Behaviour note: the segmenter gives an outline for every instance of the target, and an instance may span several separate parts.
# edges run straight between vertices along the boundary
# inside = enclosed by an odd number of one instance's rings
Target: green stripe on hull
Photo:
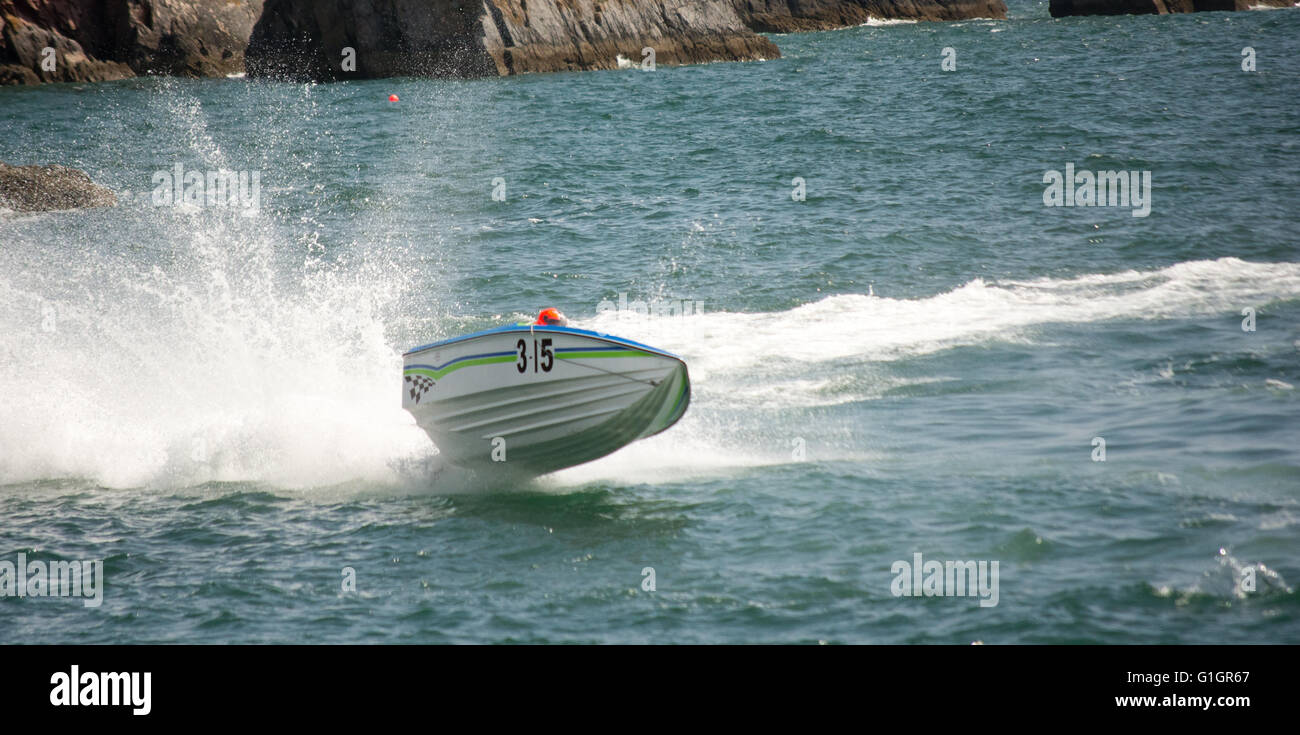
[[[686,393],[689,383],[687,379],[683,379],[682,384],[677,397],[674,403],[673,412],[675,415],[680,406],[683,398]]]
[[[661,432],[676,423],[684,412],[685,408],[682,404],[684,398],[687,394],[690,380],[683,376],[679,390],[676,398],[673,407],[664,421],[648,432],[647,436],[652,436]]]
[[[512,362],[517,359],[514,355],[482,358],[455,363],[440,370],[433,370],[425,368],[404,368],[404,375],[422,375],[436,379],[440,379],[446,375],[465,367]]]

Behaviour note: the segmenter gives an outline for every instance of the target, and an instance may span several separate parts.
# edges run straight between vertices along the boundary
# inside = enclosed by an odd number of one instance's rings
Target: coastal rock
[[[642,49],[653,48],[655,64],[680,64],[722,60],[751,60],[780,57],[775,44],[750,30],[742,22],[730,0],[480,0],[474,3],[449,0],[433,4],[402,0],[267,0],[262,18],[254,30],[246,58],[250,76],[321,80],[399,76],[470,77],[553,71],[618,68],[620,55],[628,63],[640,64],[647,56]],[[346,48],[355,50],[355,71],[343,69]]]
[[[1269,7],[1291,7],[1294,0],[1050,0],[1049,11],[1052,17],[1060,17],[1084,15],[1162,14],[1219,11],[1240,11],[1262,6]]]
[[[1004,0],[733,0],[740,16],[749,27],[757,31],[779,33],[830,29],[861,25],[872,19],[905,19],[925,21],[946,21],[976,18],[1006,19],[1007,9]]]
[[[211,77],[244,72],[243,56],[254,26],[262,12],[263,0],[127,0],[106,4],[113,10],[105,10],[105,25],[99,45],[89,45],[90,51],[127,64],[138,74],[163,74],[194,77]]]
[[[262,0],[119,0],[113,3],[91,0],[0,0],[0,83],[30,83],[64,81],[101,81],[154,73],[195,77],[220,76],[243,71],[243,55],[251,32],[262,11]],[[54,48],[54,70],[44,69],[41,62],[47,58],[44,48]]]
[[[86,24],[95,22],[89,8],[92,3],[58,3],[35,0],[0,0],[0,84],[35,84],[45,82],[80,82],[113,80],[134,76],[132,70],[124,64],[98,59],[89,54],[75,37]],[[46,50],[53,49],[52,57]],[[48,70],[51,61],[54,67]]]
[[[57,165],[43,166],[11,166],[0,162],[0,206],[20,212],[59,210],[116,205],[116,198],[110,190],[92,182],[89,176],[82,171]]]

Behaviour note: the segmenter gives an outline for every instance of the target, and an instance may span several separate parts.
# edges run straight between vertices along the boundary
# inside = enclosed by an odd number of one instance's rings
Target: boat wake
[[[642,317],[630,312],[607,312],[581,325],[657,344],[683,357],[691,367],[697,399],[677,429],[624,450],[604,460],[560,473],[568,481],[669,479],[790,461],[789,431],[773,433],[772,426],[791,425],[783,418],[824,407],[878,398],[897,388],[937,380],[932,377],[901,377],[887,365],[960,347],[993,343],[1035,344],[1044,329],[1053,325],[1099,323],[1114,320],[1159,320],[1214,316],[1237,326],[1243,307],[1265,310],[1270,304],[1300,299],[1300,263],[1254,263],[1232,258],[1181,263],[1157,270],[1084,275],[1072,278],[990,282],[978,278],[950,291],[925,298],[899,299],[873,295],[835,295],[779,313],[714,312],[681,317]],[[851,440],[835,449],[837,459],[871,460],[870,451],[852,449]]]
[[[1084,275],[1073,278],[990,282],[978,278],[950,291],[926,298],[898,299],[874,295],[834,295],[779,314],[715,312],[684,317],[639,318],[627,312],[608,312],[582,326],[659,344],[687,359],[702,397],[716,387],[715,400],[738,402],[769,401],[787,394],[797,405],[810,405],[810,398],[824,383],[806,381],[811,368],[819,364],[852,364],[856,361],[888,362],[989,341],[1032,341],[1035,330],[1047,325],[1098,322],[1117,319],[1155,320],[1221,314],[1229,321],[1245,307],[1260,308],[1275,301],[1300,298],[1300,263],[1253,263],[1231,258],[1186,262],[1158,270]],[[761,375],[766,379],[741,387],[730,375]],[[770,379],[777,378],[790,388],[775,389]]]

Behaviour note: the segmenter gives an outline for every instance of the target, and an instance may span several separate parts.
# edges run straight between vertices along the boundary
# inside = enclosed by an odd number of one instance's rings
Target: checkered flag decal
[[[435,381],[430,378],[418,375],[412,376],[405,376],[405,381],[409,386],[408,391],[412,400],[418,404],[425,393],[435,385]]]

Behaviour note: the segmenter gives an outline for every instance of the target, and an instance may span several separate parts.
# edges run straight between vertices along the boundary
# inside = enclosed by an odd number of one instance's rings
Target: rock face
[[[1052,17],[1083,15],[1154,14],[1249,10],[1252,6],[1291,7],[1295,0],[1051,0],[1049,10]]]
[[[116,198],[110,190],[93,183],[87,174],[81,171],[57,165],[45,166],[11,166],[0,162],[0,206],[22,212],[58,210],[116,205]]]
[[[738,12],[747,25],[759,32],[788,32],[833,29],[864,24],[870,19],[906,19],[932,21],[945,21],[975,18],[1006,18],[1007,8],[1004,0],[733,0]]]
[[[321,80],[409,75],[444,77],[505,75],[549,71],[617,68],[619,55],[631,63],[643,63],[643,48],[653,48],[655,64],[678,64],[722,60],[749,60],[780,57],[775,44],[750,30],[742,22],[730,0],[428,0],[267,0],[262,18],[254,30],[246,58],[250,76]],[[355,71],[344,70],[345,48],[355,50]]]
[[[196,77],[219,76],[244,71],[243,56],[254,25],[262,13],[262,0],[121,0],[106,4],[116,10],[106,14],[110,25],[104,29],[104,46],[91,48],[92,53],[100,52],[107,58],[126,63],[138,74],[154,73]]]
[[[619,56],[639,65],[647,59],[646,48],[653,49],[655,63],[682,64],[722,60],[754,60],[781,56],[774,43],[746,27],[728,0],[534,0],[530,8],[528,0],[484,0],[488,14],[481,18],[485,47],[492,58],[498,74],[544,71],[617,68]]]
[[[0,0],[0,84],[29,84],[58,81],[101,81],[134,76],[132,70],[124,64],[101,60],[90,55],[76,38],[86,28],[92,28],[103,19],[97,3],[85,2],[54,3],[37,0]],[[44,51],[47,47],[54,50],[53,56]]]
[[[187,76],[218,76],[243,71],[243,55],[254,25],[262,11],[262,0],[15,0],[0,0],[0,83],[29,83],[67,81],[100,81],[153,73]],[[53,70],[41,62],[49,59],[53,62]],[[55,49],[52,59],[43,49]]]

